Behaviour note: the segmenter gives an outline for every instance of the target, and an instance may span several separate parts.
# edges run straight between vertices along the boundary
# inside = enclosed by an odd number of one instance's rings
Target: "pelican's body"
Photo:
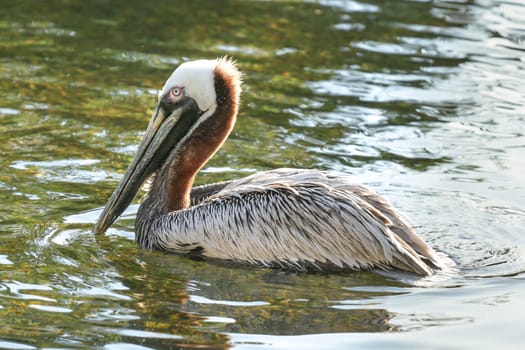
[[[137,214],[136,225],[136,241],[144,248],[157,249],[209,258],[299,270],[384,269],[398,269],[428,276],[445,265],[440,256],[422,240],[401,215],[384,199],[365,187],[353,183],[348,176],[315,170],[280,169],[258,173],[242,179],[192,188],[195,175],[224,142],[233,127],[238,110],[241,80],[239,71],[229,59],[187,62],[176,69],[159,94],[159,103],[137,155],[112,196],[95,227],[95,232],[104,232],[129,204],[148,175],[154,174],[151,188]]]

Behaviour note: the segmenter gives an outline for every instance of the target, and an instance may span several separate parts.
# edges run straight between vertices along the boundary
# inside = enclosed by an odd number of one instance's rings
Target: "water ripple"
[[[229,306],[245,307],[254,306],[262,306],[269,305],[269,303],[262,301],[241,301],[219,300],[213,300],[202,296],[194,295],[190,295],[190,301],[201,304],[215,304]]]

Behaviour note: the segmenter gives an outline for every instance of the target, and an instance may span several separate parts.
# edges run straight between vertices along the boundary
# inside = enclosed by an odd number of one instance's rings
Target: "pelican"
[[[182,63],[171,75],[159,93],[158,102],[136,155],[105,206],[94,228],[96,234],[103,234],[130,204],[145,181],[151,177],[150,189],[138,210],[136,218],[136,241],[140,247],[177,253],[199,258],[303,271],[364,270],[400,270],[421,275],[430,275],[446,266],[442,257],[419,236],[400,212],[385,199],[366,187],[354,183],[349,176],[325,171],[298,169],[279,169],[261,172],[240,179],[200,186],[192,188],[196,174],[223,144],[234,127],[240,102],[242,76],[233,59],[224,57],[214,60],[200,60]]]

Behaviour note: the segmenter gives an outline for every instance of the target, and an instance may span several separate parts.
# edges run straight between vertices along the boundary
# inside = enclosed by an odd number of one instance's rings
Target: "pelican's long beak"
[[[94,227],[94,234],[103,234],[109,227],[122,213],[127,208],[134,198],[145,180],[155,171],[160,167],[171,151],[184,136],[193,124],[199,115],[196,103],[190,99],[182,103],[167,115],[162,103],[159,103],[149,124],[143,139],[136,155],[111,196]]]

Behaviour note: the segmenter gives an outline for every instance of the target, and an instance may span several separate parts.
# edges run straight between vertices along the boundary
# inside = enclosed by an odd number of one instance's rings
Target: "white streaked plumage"
[[[198,254],[205,257],[300,270],[323,269],[346,269],[395,268],[424,275],[432,274],[432,268],[443,268],[438,255],[419,238],[403,217],[390,206],[384,199],[365,187],[352,183],[349,177],[328,172],[296,169],[278,169],[257,174],[217,186],[223,188],[205,191],[210,194],[189,208],[160,215],[147,215],[139,211],[137,221],[137,240],[142,246],[189,254]],[[148,210],[148,199],[140,209]],[[154,235],[149,234],[153,226],[156,230]]]

